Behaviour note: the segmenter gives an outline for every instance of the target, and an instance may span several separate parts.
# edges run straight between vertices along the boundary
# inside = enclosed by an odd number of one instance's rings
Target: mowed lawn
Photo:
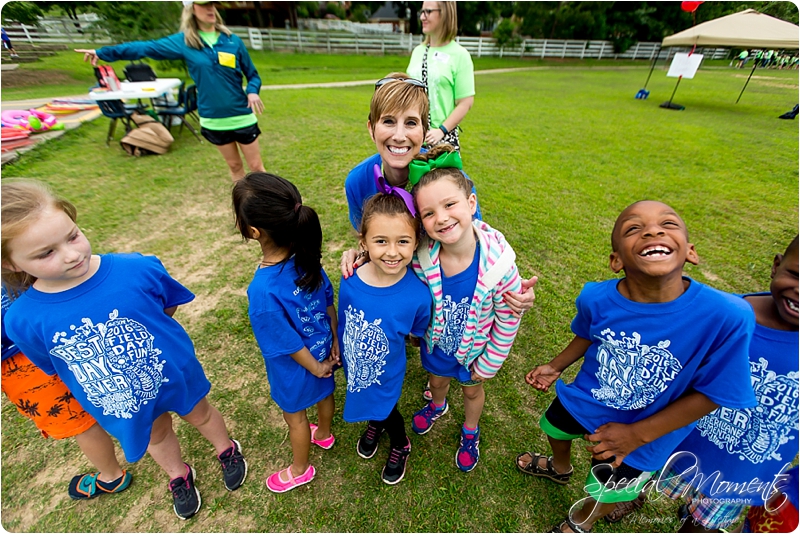
[[[748,72],[719,67],[702,69],[694,79],[682,81],[674,99],[687,109],[673,112],[657,107],[671,95],[675,82],[659,69],[652,74],[649,100],[633,99],[648,73],[644,64],[615,66],[572,63],[542,70],[476,76],[476,103],[463,124],[462,146],[466,171],[476,182],[485,220],[506,234],[524,276],[539,275],[534,308],[526,315],[512,353],[498,376],[486,385],[487,401],[482,421],[481,461],[473,473],[461,473],[453,463],[464,409],[458,387],[450,393],[451,410],[425,437],[410,433],[410,415],[423,405],[421,391],[426,379],[415,350],[410,350],[407,379],[400,405],[408,426],[413,450],[405,479],[397,487],[381,483],[380,472],[389,448],[385,437],[375,458],[363,461],[354,446],[364,426],[343,422],[344,376],[337,376],[336,446],[328,452],[313,447],[311,459],[319,474],[311,484],[280,496],[263,486],[266,476],[292,461],[287,428],[269,394],[264,365],[248,324],[246,289],[258,260],[258,245],[243,242],[233,227],[227,170],[215,149],[183,131],[167,155],[135,159],[115,145],[105,148],[106,120],[102,118],[50,142],[3,169],[2,178],[25,177],[43,179],[78,206],[79,221],[97,253],[138,251],[159,256],[173,276],[198,296],[175,314],[195,342],[197,353],[213,386],[209,399],[222,411],[232,433],[242,444],[250,466],[246,484],[234,494],[224,490],[212,447],[190,426],[174,418],[186,460],[195,467],[204,505],[196,517],[183,523],[172,512],[166,477],[149,457],[130,467],[135,479],[127,492],[87,502],[70,501],[65,486],[71,477],[90,468],[73,441],[44,440],[7,400],[2,401],[2,526],[9,531],[368,532],[542,532],[562,520],[570,506],[581,498],[590,458],[579,441],[573,449],[574,478],[565,488],[521,474],[513,463],[517,453],[527,450],[545,452],[548,443],[537,422],[554,395],[538,393],[524,383],[524,373],[555,356],[569,341],[575,299],[584,283],[614,277],[608,266],[611,226],[622,209],[638,199],[656,199],[670,204],[684,217],[702,262],[685,270],[696,280],[736,294],[768,289],[771,260],[796,235],[798,227],[798,122],[776,119],[797,103],[798,71],[758,71],[738,105],[734,104]],[[341,251],[355,246],[342,185],[349,169],[375,151],[365,128],[372,87],[262,91],[266,112],[260,117],[262,151],[267,169],[296,183],[307,204],[318,210],[325,235],[323,262],[336,288]],[[676,530],[675,504],[663,499],[647,504],[637,516],[615,525],[597,522],[596,532]],[[370,58],[369,77],[401,68],[406,60]]]

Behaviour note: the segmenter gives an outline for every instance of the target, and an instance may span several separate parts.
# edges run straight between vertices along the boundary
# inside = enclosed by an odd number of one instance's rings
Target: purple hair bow
[[[416,216],[416,212],[414,205],[413,198],[411,194],[402,188],[389,185],[382,173],[379,165],[375,164],[374,167],[374,175],[376,184],[379,192],[384,194],[396,196],[402,199],[412,216]]]

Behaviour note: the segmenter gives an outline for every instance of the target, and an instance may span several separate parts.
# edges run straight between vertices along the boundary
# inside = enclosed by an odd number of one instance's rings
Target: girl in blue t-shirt
[[[232,195],[236,225],[245,240],[255,239],[261,247],[262,256],[248,289],[249,315],[253,331],[264,358],[272,398],[281,409],[288,425],[293,454],[293,463],[287,468],[271,474],[266,481],[267,489],[280,494],[309,482],[315,477],[315,469],[309,462],[310,443],[314,443],[324,449],[330,449],[336,440],[330,430],[334,411],[334,389],[333,366],[339,362],[339,351],[336,335],[337,320],[332,286],[321,264],[322,232],[318,216],[312,208],[303,205],[298,189],[287,180],[271,174],[257,172],[248,174],[234,185]],[[309,423],[305,409],[317,404],[318,425]]]
[[[120,442],[128,462],[137,462],[147,451],[169,476],[175,514],[186,520],[198,511],[202,502],[194,481],[196,471],[182,460],[179,442],[172,426],[172,411],[196,428],[216,449],[226,488],[231,491],[240,487],[246,477],[247,467],[238,442],[230,439],[221,413],[206,400],[210,385],[197,358],[190,338],[181,325],[171,317],[179,305],[192,301],[194,295],[170,276],[157,258],[131,254],[93,255],[90,244],[76,224],[76,209],[71,203],[54,195],[43,183],[32,181],[3,182],[0,188],[2,207],[2,279],[11,292],[23,291],[5,315],[5,330],[27,357],[46,374],[58,375],[86,411]]]
[[[347,380],[347,389],[343,418],[348,422],[368,421],[367,427],[357,443],[357,454],[367,460],[376,454],[380,437],[385,430],[390,438],[390,453],[382,473],[382,480],[391,486],[403,480],[411,445],[405,430],[405,422],[397,407],[401,393],[406,367],[405,338],[409,333],[421,338],[430,320],[431,298],[428,290],[409,267],[417,242],[419,226],[410,194],[400,188],[389,187],[376,164],[374,173],[381,192],[369,198],[364,206],[360,232],[360,252],[371,260],[358,269],[353,276],[341,280],[339,296],[339,335]]]

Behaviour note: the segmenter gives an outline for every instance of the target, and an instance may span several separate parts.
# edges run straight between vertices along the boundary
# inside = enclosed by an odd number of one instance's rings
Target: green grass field
[[[2,404],[2,526],[9,531],[40,532],[229,532],[233,531],[402,532],[539,532],[549,530],[581,496],[589,456],[578,441],[572,451],[576,475],[566,488],[525,476],[514,467],[515,454],[525,450],[544,451],[548,444],[537,423],[554,394],[539,394],[524,383],[524,373],[555,356],[568,343],[575,299],[584,283],[614,277],[608,266],[609,238],[614,219],[629,203],[645,198],[666,201],[684,217],[702,262],[686,269],[689,276],[720,289],[737,293],[767,290],[772,256],[782,251],[798,230],[798,123],[776,118],[797,103],[798,71],[758,71],[738,105],[734,104],[747,72],[724,68],[702,69],[694,79],[682,81],[674,100],[687,108],[679,113],[657,107],[671,95],[676,81],[655,70],[648,100],[633,99],[648,73],[645,64],[570,64],[542,70],[478,76],[475,105],[463,124],[462,147],[465,169],[476,182],[485,220],[502,231],[515,249],[523,276],[539,275],[534,308],[526,314],[512,354],[496,378],[487,383],[479,467],[466,475],[453,463],[464,408],[457,387],[450,394],[451,410],[426,436],[411,435],[413,450],[405,480],[395,487],[382,484],[379,473],[389,448],[385,438],[372,461],[358,458],[354,445],[364,427],[343,422],[344,380],[337,376],[334,449],[311,449],[318,478],[307,486],[282,495],[271,494],[264,485],[265,476],[290,463],[291,451],[281,412],[270,399],[263,361],[250,329],[245,292],[260,254],[256,244],[243,242],[233,226],[227,168],[214,148],[183,131],[165,156],[129,158],[116,143],[105,148],[106,120],[101,118],[23,155],[17,163],[3,168],[3,176],[43,179],[77,205],[80,223],[97,253],[137,251],[159,256],[173,276],[198,296],[175,314],[191,336],[213,387],[209,398],[223,413],[233,436],[241,441],[251,469],[246,484],[234,494],[223,489],[212,447],[193,428],[175,418],[185,457],[196,469],[204,506],[195,518],[182,523],[173,514],[165,476],[148,456],[130,468],[135,478],[128,492],[88,502],[70,501],[65,490],[69,478],[90,468],[73,441],[44,440],[5,398]],[[323,263],[337,288],[340,252],[354,246],[342,184],[349,169],[374,152],[365,127],[372,87],[366,87],[265,91],[261,144],[266,169],[293,181],[323,221]],[[266,84],[372,79],[406,67],[407,58],[253,54]],[[637,516],[615,525],[597,522],[595,532],[676,530],[675,504],[662,500],[647,504]],[[5,99],[77,93],[92,80],[69,54],[47,66],[73,72],[80,84],[2,92]],[[411,414],[422,406],[421,389],[427,379],[413,350],[400,406],[409,427]],[[519,60],[481,60],[476,68],[547,65]]]

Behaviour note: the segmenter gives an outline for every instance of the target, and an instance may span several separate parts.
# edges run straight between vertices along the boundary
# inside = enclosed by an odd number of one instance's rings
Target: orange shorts
[[[95,424],[96,420],[81,407],[67,387],[57,375],[49,376],[36,366],[22,352],[2,361],[2,391],[17,408],[20,413],[34,422],[44,437],[51,437],[55,439],[69,438],[85,432]]]

